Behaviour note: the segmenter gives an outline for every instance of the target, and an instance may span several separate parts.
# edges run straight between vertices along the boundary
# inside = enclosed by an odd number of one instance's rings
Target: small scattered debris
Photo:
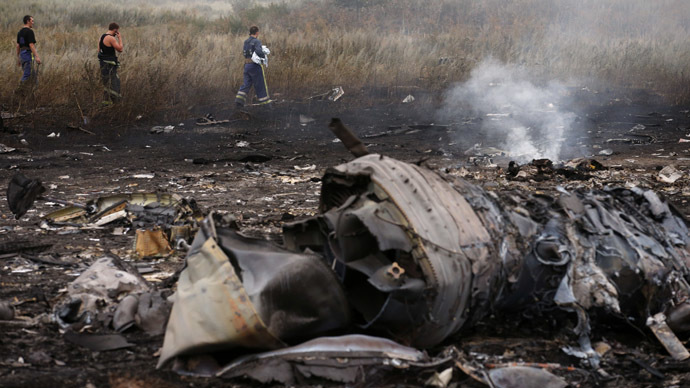
[[[369,153],[366,147],[352,131],[343,124],[340,119],[334,117],[329,125],[329,128],[336,136],[338,140],[342,141],[345,147],[356,157],[360,157],[368,154]]]
[[[136,231],[135,246],[135,250],[139,257],[156,257],[169,255],[173,251],[168,238],[162,229],[144,230],[140,229]]]
[[[196,125],[205,126],[222,124],[232,122],[228,119],[224,120],[216,120],[214,116],[213,115],[209,113],[203,117],[197,119],[196,121]],[[182,126],[185,124],[181,123],[178,125]],[[234,120],[232,121],[237,121],[238,120]]]
[[[112,314],[117,306],[119,299],[133,292],[144,292],[149,290],[148,284],[136,270],[115,256],[107,256],[97,260],[85,271],[67,287],[67,295],[54,307],[54,316],[62,328],[72,327],[76,330],[85,325],[108,327],[112,318]]]
[[[172,124],[167,126],[155,126],[151,128],[150,133],[154,134],[167,133],[171,133],[174,129],[175,128]]]
[[[402,101],[402,103],[410,103],[414,101],[416,101],[415,100],[414,96],[410,95],[407,95]]]
[[[14,151],[17,149],[4,145],[5,144],[0,144],[0,154],[9,153]]]
[[[599,152],[599,155],[606,156],[611,156],[613,154],[613,150],[611,149],[604,149]]]
[[[136,345],[128,342],[122,335],[116,334],[110,334],[104,335],[79,333],[69,330],[64,333],[64,339],[69,342],[96,352],[108,351],[132,347]]]
[[[14,319],[14,308],[11,303],[6,301],[2,301],[1,303],[0,301],[0,321],[8,321]]]
[[[300,114],[299,117],[299,121],[302,126],[304,126],[308,124],[317,121],[313,118],[305,115]]]
[[[600,341],[593,345],[594,350],[595,350],[600,357],[606,356],[605,355],[609,352],[610,352],[612,348],[611,345],[607,344],[606,342]]]
[[[69,129],[78,130],[91,135],[95,135],[95,133],[86,129],[82,128],[81,126],[73,125],[67,125],[68,130]],[[88,118],[86,117],[84,117],[84,123],[85,125],[88,124]]]
[[[439,388],[446,388],[452,379],[453,375],[453,367],[444,370],[440,373],[436,372],[425,382],[425,386]]]
[[[143,174],[136,174],[131,176],[132,178],[137,179],[152,179],[155,177],[155,173],[147,173]]]
[[[544,388],[564,388],[570,385],[565,380],[543,369],[528,367],[515,366],[517,367],[499,368],[489,371],[488,376],[491,387],[500,388],[535,387]]]
[[[336,101],[341,98],[344,94],[344,90],[340,85],[332,90],[329,96],[328,95],[328,100],[332,101]]]
[[[344,94],[344,89],[340,86],[334,88],[327,92],[309,97],[308,100],[315,99],[323,100],[336,101],[341,98]]]
[[[60,133],[51,132],[49,135],[46,136],[49,138],[55,138],[60,137]]]
[[[690,358],[690,354],[683,344],[673,332],[666,322],[666,315],[663,313],[658,313],[653,316],[648,318],[646,324],[659,340],[669,353],[675,360],[682,361]]]
[[[7,192],[7,200],[10,210],[15,216],[16,219],[20,219],[33,205],[36,199],[40,197],[46,190],[39,180],[33,180],[28,178],[22,174],[16,174],[12,179],[8,185]]]
[[[316,165],[314,164],[310,165],[304,166],[294,166],[294,169],[300,171],[315,171],[316,169]]]
[[[665,183],[673,184],[679,179],[683,177],[683,173],[675,168],[674,166],[667,166],[659,171],[657,179],[659,181]]]

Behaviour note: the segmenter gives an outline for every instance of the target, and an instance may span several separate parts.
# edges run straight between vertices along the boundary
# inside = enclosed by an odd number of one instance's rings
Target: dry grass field
[[[342,84],[350,96],[366,97],[370,92],[403,87],[418,87],[438,92],[439,100],[452,83],[465,80],[475,65],[487,58],[526,67],[535,78],[596,87],[628,87],[649,89],[667,96],[671,103],[690,103],[690,3],[680,0],[623,0],[570,2],[562,0],[426,0],[305,0],[298,2],[253,2],[230,0],[154,0],[143,5],[133,0],[4,0],[0,5],[0,97],[0,102],[10,105],[20,74],[14,53],[14,40],[24,14],[34,15],[39,54],[44,63],[40,68],[40,85],[36,94],[38,106],[77,112],[77,102],[86,115],[130,119],[138,115],[163,110],[183,116],[191,105],[231,102],[242,77],[241,45],[251,24],[262,26],[262,41],[272,49],[268,72],[270,92],[282,98],[300,99]],[[124,102],[106,113],[99,111],[101,92],[96,55],[97,40],[110,21],[119,22],[125,41],[121,72]]]

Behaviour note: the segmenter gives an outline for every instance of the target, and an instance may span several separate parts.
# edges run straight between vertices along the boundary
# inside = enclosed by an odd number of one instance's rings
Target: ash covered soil
[[[17,171],[42,181],[53,197],[82,203],[108,194],[136,192],[169,192],[195,199],[203,209],[235,215],[244,233],[280,242],[280,229],[284,222],[315,214],[319,202],[320,178],[326,168],[353,159],[327,128],[330,117],[338,117],[358,135],[371,151],[409,162],[418,162],[443,173],[458,175],[489,190],[518,188],[549,193],[559,185],[569,189],[580,187],[635,186],[654,188],[686,214],[690,214],[689,145],[678,140],[690,138],[690,115],[685,107],[668,105],[661,97],[634,90],[598,92],[574,89],[578,117],[570,135],[564,142],[562,160],[578,158],[595,159],[608,169],[593,171],[584,180],[558,174],[514,180],[505,177],[509,156],[483,155],[483,147],[503,148],[500,140],[481,133],[482,116],[468,114],[453,123],[435,120],[435,105],[422,96],[410,104],[383,99],[364,104],[344,98],[337,102],[280,102],[272,112],[251,108],[252,119],[211,126],[197,126],[194,119],[179,122],[153,122],[125,126],[91,125],[92,134],[66,128],[66,123],[34,115],[5,121],[14,128],[23,128],[23,135],[1,133],[0,142],[18,150],[0,155],[0,182],[6,185]],[[187,377],[155,368],[163,336],[152,337],[135,330],[124,334],[136,347],[96,353],[65,341],[49,316],[62,290],[95,260],[109,251],[136,265],[154,268],[145,278],[161,287],[174,284],[170,277],[184,265],[184,251],[159,259],[136,259],[133,249],[134,231],[114,236],[112,227],[98,230],[51,230],[40,227],[41,216],[60,207],[39,201],[20,221],[13,218],[5,200],[0,201],[0,245],[21,240],[45,243],[51,247],[39,254],[0,254],[0,301],[10,301],[17,307],[14,321],[0,321],[0,386],[27,386],[149,386],[194,387],[252,385],[249,381]],[[602,367],[613,377],[605,382],[580,371],[554,370],[579,386],[690,386],[690,363],[674,361],[648,331],[604,318],[596,320],[592,342],[604,342],[612,348],[602,359]],[[580,360],[559,350],[575,341],[569,326],[546,312],[543,316],[494,321],[466,330],[427,353],[435,355],[451,344],[484,362],[518,362],[551,363],[580,367]],[[363,386],[422,385],[434,370],[373,373]],[[684,175],[672,184],[658,180],[660,169],[672,165]],[[234,117],[231,111],[214,107],[197,111],[200,116],[212,110],[217,120]],[[482,386],[456,369],[453,380],[460,386]],[[175,125],[169,133],[151,133],[152,126]],[[48,257],[65,265],[41,263],[35,256]],[[250,162],[259,154],[271,158],[264,162]],[[48,138],[53,131],[61,136]]]

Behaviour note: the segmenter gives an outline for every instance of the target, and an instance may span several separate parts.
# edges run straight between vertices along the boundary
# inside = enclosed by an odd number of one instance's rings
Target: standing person
[[[23,74],[20,81],[22,85],[29,79],[35,79],[36,72],[34,63],[41,64],[41,61],[38,55],[35,47],[36,43],[35,35],[32,29],[34,24],[34,18],[27,14],[23,19],[24,25],[17,35],[16,49],[17,59],[17,65],[22,68]]]
[[[120,93],[120,79],[117,70],[119,63],[116,52],[123,52],[123,38],[119,30],[119,25],[114,22],[109,24],[107,32],[100,37],[98,45],[98,56],[101,73],[101,79],[104,86],[104,90],[103,105],[110,105],[118,101],[122,97]]]
[[[247,94],[253,85],[260,105],[272,103],[269,97],[265,74],[264,65],[260,63],[266,63],[267,58],[261,43],[258,37],[260,29],[256,26],[252,26],[249,31],[250,35],[243,45],[244,67],[244,81],[236,96],[235,102],[237,107],[241,107],[245,106]],[[256,55],[254,60],[251,58]]]

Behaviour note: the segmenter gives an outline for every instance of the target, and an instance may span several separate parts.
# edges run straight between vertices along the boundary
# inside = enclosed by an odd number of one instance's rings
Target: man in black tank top
[[[108,32],[102,35],[99,40],[98,47],[98,56],[101,73],[101,77],[104,87],[104,92],[103,105],[110,105],[121,98],[120,83],[120,79],[117,70],[119,63],[116,52],[123,52],[123,38],[119,31],[119,24],[114,23],[110,23]]]

